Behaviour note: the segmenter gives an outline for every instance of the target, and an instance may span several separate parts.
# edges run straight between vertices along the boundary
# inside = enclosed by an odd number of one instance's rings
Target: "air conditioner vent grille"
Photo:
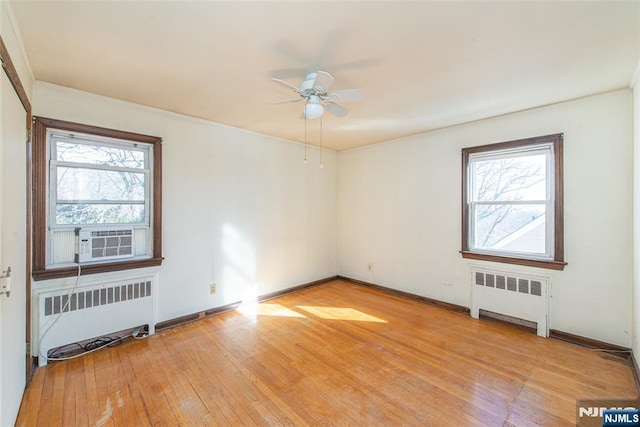
[[[92,231],[91,234],[92,237],[97,237],[118,236],[132,236],[133,233],[131,229],[126,229],[122,230],[106,230]]]
[[[134,257],[134,236],[133,229],[109,229],[107,230],[80,230],[78,236],[77,262],[96,261],[112,259]]]

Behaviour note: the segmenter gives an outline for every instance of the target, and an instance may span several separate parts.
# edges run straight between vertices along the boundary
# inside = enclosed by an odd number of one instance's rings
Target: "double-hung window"
[[[463,149],[463,234],[462,251],[463,257],[557,269],[564,268],[562,228],[562,134],[545,136]]]
[[[42,118],[36,118],[34,125],[34,226],[34,277],[38,279],[62,277],[77,273],[77,265],[81,264],[83,273],[94,273],[157,265],[161,262],[160,216],[161,200],[161,138]]]
[[[49,186],[51,203],[49,221],[51,229],[72,226],[95,226],[124,224],[138,228],[148,228],[150,224],[149,216],[150,208],[149,204],[151,185],[150,179],[152,155],[151,145],[139,143],[133,144],[129,142],[52,132],[50,136],[50,147],[51,153]]]

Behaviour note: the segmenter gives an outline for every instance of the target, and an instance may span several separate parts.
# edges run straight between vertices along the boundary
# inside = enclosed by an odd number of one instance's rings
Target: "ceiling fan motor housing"
[[[313,84],[317,76],[317,72],[311,72],[313,73],[309,73],[305,76],[305,80],[302,83],[300,87],[301,90],[308,94],[310,94],[314,92]]]
[[[325,110],[338,117],[343,117],[348,113],[348,109],[336,103],[336,101],[348,102],[361,100],[362,94],[361,89],[351,89],[329,92],[329,89],[335,80],[333,76],[327,72],[323,71],[310,72],[305,75],[305,79],[301,84],[299,88],[283,80],[272,78],[273,81],[292,90],[299,95],[301,99],[296,99],[277,102],[275,103],[288,103],[305,101],[303,116],[306,118],[319,118]]]

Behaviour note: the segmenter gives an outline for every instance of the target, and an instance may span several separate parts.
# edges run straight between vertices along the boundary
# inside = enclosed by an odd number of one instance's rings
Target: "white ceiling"
[[[337,79],[332,89],[363,88],[365,100],[347,105],[351,112],[343,119],[325,113],[323,145],[339,150],[393,139],[437,128],[630,86],[639,58],[639,2],[474,2],[246,1],[10,1],[36,79],[296,141],[304,141],[304,120],[300,120],[301,104],[268,105],[268,101],[292,99],[291,93],[269,80],[277,76],[298,86],[307,71],[326,70]],[[309,141],[317,142],[318,121],[309,121]]]

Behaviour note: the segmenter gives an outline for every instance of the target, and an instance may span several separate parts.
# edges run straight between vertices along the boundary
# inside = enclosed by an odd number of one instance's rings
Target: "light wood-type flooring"
[[[576,398],[636,397],[636,389],[627,359],[554,339],[537,337],[533,331],[492,320],[475,320],[470,317],[347,282],[337,280],[316,287],[170,329],[143,340],[128,340],[119,346],[104,349],[78,359],[52,363],[38,370],[25,395],[16,425],[59,426],[124,426],[275,425],[397,426],[401,425],[468,426],[538,425],[547,426],[576,425]]]

